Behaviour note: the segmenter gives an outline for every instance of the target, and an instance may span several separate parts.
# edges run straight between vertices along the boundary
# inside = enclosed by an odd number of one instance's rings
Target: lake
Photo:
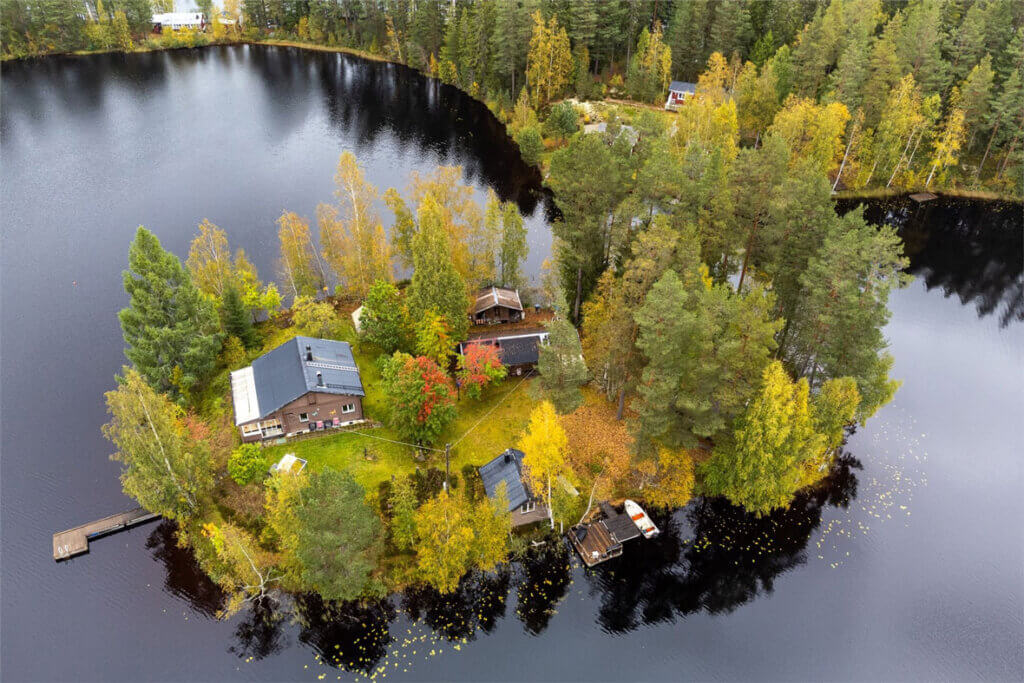
[[[51,557],[51,533],[133,506],[122,493],[100,426],[106,420],[102,396],[125,361],[116,312],[126,304],[120,276],[134,229],[143,223],[183,259],[198,222],[208,217],[271,278],[277,251],[275,219],[286,209],[312,218],[317,202],[332,200],[334,168],[341,150],[353,150],[377,188],[404,187],[411,171],[458,163],[467,184],[517,202],[529,228],[529,272],[536,274],[550,249],[547,203],[539,181],[483,105],[404,68],[335,54],[238,45],[190,51],[35,60],[3,65],[0,292],[2,618],[0,642],[4,680],[349,680],[373,677],[412,680],[945,679],[1019,680],[1024,674],[1024,545],[1021,535],[1024,389],[1024,227],[1021,205],[946,199],[919,205],[903,198],[870,203],[868,217],[900,225],[916,280],[891,298],[892,319],[886,330],[902,387],[893,402],[853,435],[826,488],[802,497],[789,510],[758,520],[716,500],[697,501],[670,517],[655,517],[665,533],[656,541],[633,541],[622,558],[586,572],[570,554],[556,551],[469,581],[449,599],[417,590],[369,608],[327,606],[306,597],[291,605],[295,623],[251,612],[216,621],[219,594],[174,543],[170,524],[157,522],[92,543],[90,554],[57,565]]]

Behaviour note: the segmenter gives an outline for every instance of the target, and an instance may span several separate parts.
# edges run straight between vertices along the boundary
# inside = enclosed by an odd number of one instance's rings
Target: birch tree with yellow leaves
[[[347,150],[340,156],[335,177],[337,206],[321,204],[316,208],[324,259],[337,278],[339,293],[346,293],[362,299],[376,280],[392,280],[391,256],[390,249],[382,223],[373,203],[379,199],[377,188],[368,182],[354,155]]]
[[[553,15],[546,23],[538,10],[532,16],[534,23],[527,59],[526,75],[534,108],[538,110],[560,97],[569,83],[573,67],[573,62],[570,41],[565,29],[559,25],[557,17]]]
[[[526,470],[525,475],[532,491],[546,490],[547,505],[551,527],[554,528],[554,514],[551,503],[551,481],[561,475],[568,475],[572,472],[566,458],[568,443],[567,437],[552,403],[544,400],[532,410],[526,434],[519,440],[517,447],[524,453],[523,464]]]

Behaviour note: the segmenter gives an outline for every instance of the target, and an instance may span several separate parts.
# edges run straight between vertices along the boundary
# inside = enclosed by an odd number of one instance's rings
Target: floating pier
[[[929,192],[921,192],[909,195],[911,199],[918,203],[922,203],[936,199],[937,199],[937,195]]]
[[[99,520],[64,531],[58,532],[53,535],[53,556],[56,561],[64,560],[77,555],[87,553],[89,549],[89,540],[120,531],[145,522],[155,519],[160,516],[140,507],[133,510],[105,517]]]

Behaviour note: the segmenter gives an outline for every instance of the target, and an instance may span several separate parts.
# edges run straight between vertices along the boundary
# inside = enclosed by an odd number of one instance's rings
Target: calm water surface
[[[868,217],[901,224],[916,280],[891,298],[892,320],[886,331],[903,385],[892,404],[850,438],[846,455],[824,491],[802,498],[787,512],[757,521],[718,501],[702,501],[659,521],[665,532],[657,542],[633,542],[623,559],[587,573],[566,553],[538,557],[493,576],[474,577],[451,599],[417,591],[366,609],[330,606],[306,598],[290,606],[298,621],[276,621],[251,611],[224,622],[213,619],[221,597],[174,544],[169,523],[153,524],[93,543],[89,555],[58,565],[51,558],[51,533],[128,507],[99,428],[105,419],[102,397],[124,360],[116,313],[125,303],[120,280],[134,227],[143,222],[182,258],[201,218],[219,223],[268,278],[276,252],[275,218],[286,208],[311,217],[317,202],[331,200],[333,170],[341,150],[353,150],[378,188],[403,187],[410,171],[460,163],[468,184],[518,202],[530,228],[530,272],[535,273],[551,247],[538,175],[523,165],[500,127],[482,106],[403,69],[329,54],[239,47],[187,52],[45,60],[3,66],[0,120],[2,225],[0,268],[0,387],[2,406],[2,634],[3,680],[297,680],[379,678],[450,680],[593,679],[597,680],[770,679],[1007,679],[1024,678],[1024,560],[1020,417],[1024,412],[1024,296],[1021,206],[940,200],[920,208],[903,200],[873,204]]]

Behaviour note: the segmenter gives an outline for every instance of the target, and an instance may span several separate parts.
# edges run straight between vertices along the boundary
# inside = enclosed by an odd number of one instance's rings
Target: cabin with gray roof
[[[364,421],[362,399],[365,395],[359,371],[348,342],[299,336],[288,341],[256,359],[251,366],[230,373],[235,422],[244,442],[248,442],[349,425]]]
[[[505,486],[512,527],[514,528],[550,519],[548,510],[541,500],[534,496],[523,477],[522,462],[524,455],[522,451],[510,448],[486,464],[480,467],[479,471],[487,496],[493,499],[497,497],[501,484]]]
[[[501,364],[508,368],[508,374],[512,376],[520,376],[531,373],[538,363],[540,346],[546,344],[549,336],[547,330],[527,331],[516,334],[500,334],[476,337],[460,343],[457,347],[458,354],[464,354],[468,347],[475,344],[496,346]]]
[[[671,81],[668,90],[668,96],[664,108],[667,110],[675,110],[679,106],[688,98],[693,96],[696,92],[696,84],[691,82]]]
[[[478,292],[470,313],[471,322],[476,325],[486,325],[517,322],[524,319],[524,312],[518,290],[495,287],[488,287]]]

